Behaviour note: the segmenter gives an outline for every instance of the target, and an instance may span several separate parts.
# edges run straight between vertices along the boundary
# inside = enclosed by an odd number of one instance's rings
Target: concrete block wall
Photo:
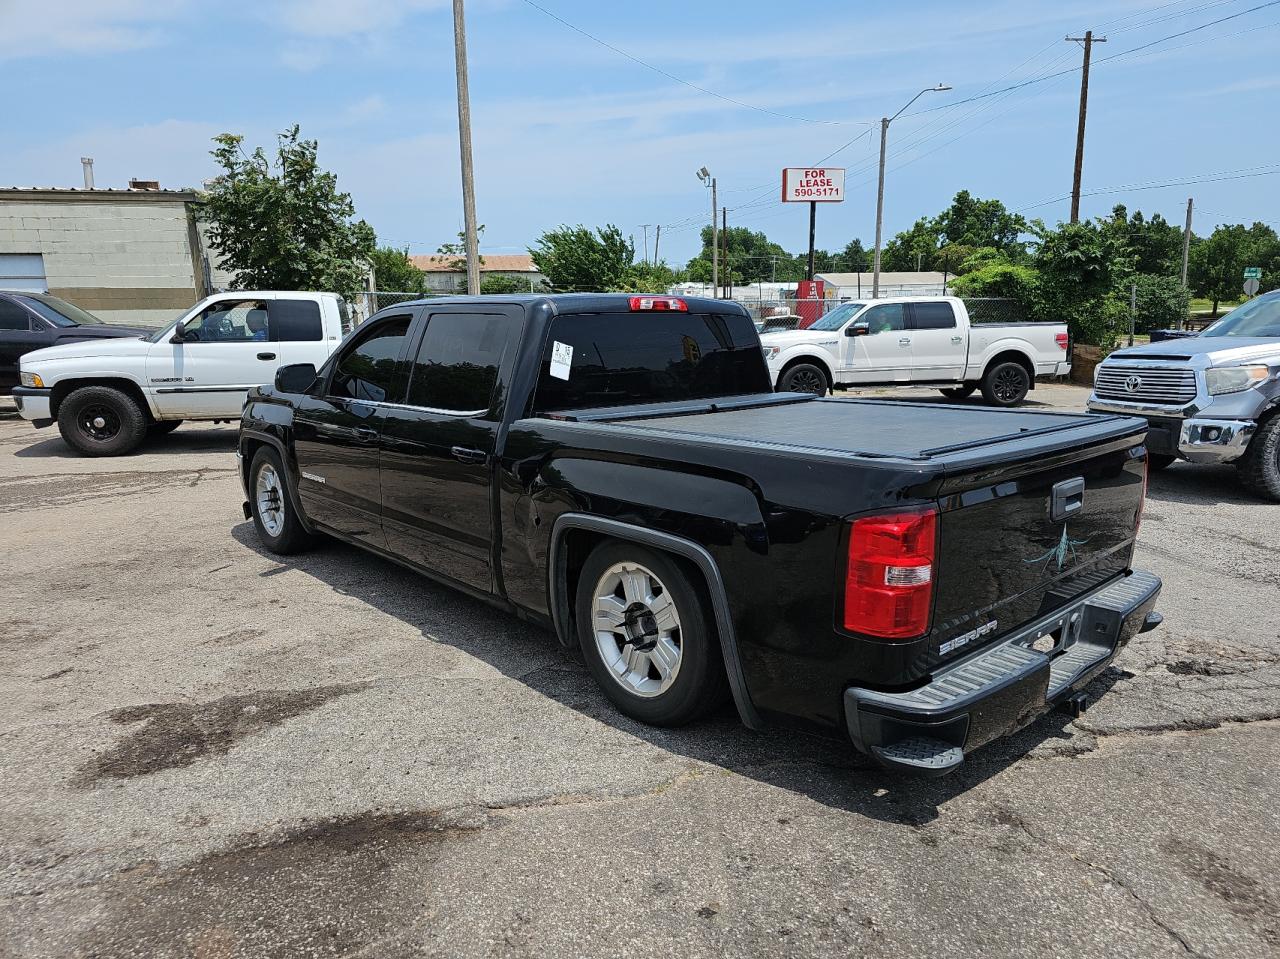
[[[201,284],[192,255],[186,198],[126,195],[107,197],[23,197],[20,190],[7,195],[0,191],[0,253],[38,253],[42,256],[49,291],[100,317],[104,322],[159,327],[199,300]]]

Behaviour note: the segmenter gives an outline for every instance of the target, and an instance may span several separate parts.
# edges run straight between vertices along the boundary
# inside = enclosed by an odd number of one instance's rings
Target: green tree
[[[943,245],[962,245],[970,248],[993,247],[1015,257],[1020,256],[1025,247],[1018,238],[1028,230],[1028,223],[1021,215],[1011,213],[1000,200],[984,200],[974,197],[966,190],[961,190],[954,197],[950,206],[931,222]]]
[[[674,284],[680,281],[680,277],[664,260],[656,263],[634,263],[626,273],[620,287],[621,291],[636,293],[664,293]]]
[[[1189,306],[1189,292],[1182,286],[1180,278],[1139,273],[1134,275],[1130,281],[1136,286],[1136,329],[1145,332],[1154,329],[1166,329],[1180,326],[1187,318]]]
[[[1214,316],[1221,301],[1234,301],[1242,296],[1243,272],[1246,267],[1257,266],[1264,272],[1259,291],[1265,292],[1280,285],[1280,241],[1274,229],[1264,223],[1256,222],[1251,227],[1235,224],[1218,226],[1206,240],[1192,247],[1188,281],[1195,293],[1212,299]]]
[[[425,273],[413,264],[409,257],[407,247],[403,250],[390,246],[376,248],[371,257],[374,273],[375,285],[377,290],[421,294],[426,292]]]
[[[466,274],[468,269],[466,241],[465,232],[461,231],[457,234],[458,243],[443,243],[437,249],[438,257],[432,258],[447,264],[452,271],[459,272]],[[477,247],[482,239],[485,226],[481,223],[477,228]],[[478,255],[479,266],[483,267],[485,263],[483,255]]]
[[[905,272],[935,269],[935,259],[940,243],[939,233],[935,220],[925,217],[917,219],[910,229],[898,233],[884,244],[881,260],[881,269],[886,272]]]
[[[1033,262],[1038,271],[1035,312],[1040,319],[1067,322],[1078,342],[1096,345],[1108,350],[1113,347],[1121,331],[1127,327],[1127,296],[1123,301],[1116,291],[1120,280],[1132,273],[1132,263],[1120,237],[1090,221],[1073,224],[1061,224],[1052,231],[1037,222],[1032,228],[1038,244]]]
[[[529,251],[537,268],[547,279],[548,288],[558,291],[609,291],[621,289],[634,262],[634,245],[613,223],[593,231],[582,225],[571,227],[564,225],[543,233]]]
[[[376,244],[375,232],[364,220],[354,220],[354,207],[349,194],[338,191],[336,176],[317,167],[317,141],[299,139],[299,127],[295,125],[279,135],[274,163],[259,146],[250,155],[243,152],[243,136],[227,133],[214,137],[215,148],[210,152],[222,171],[208,186],[199,215],[210,224],[209,236],[225,267],[235,273],[233,289],[288,289],[321,290],[351,295],[363,289]]]
[[[1039,273],[1032,267],[999,261],[986,264],[955,278],[950,285],[956,296],[986,298],[1007,298],[1017,300],[1029,311],[1033,308],[1037,300]]]
[[[865,272],[872,269],[872,252],[867,250],[860,239],[854,238],[835,256],[838,262],[836,269],[840,272]]]
[[[803,278],[808,254],[800,258],[802,263],[797,267],[796,260],[779,245],[768,240],[766,234],[743,227],[731,227],[727,232],[721,231],[717,234],[720,245],[720,280],[723,284],[728,278],[737,285],[775,278],[780,282]],[[712,228],[706,225],[701,232],[702,248],[699,254],[689,261],[686,268],[688,277],[695,282],[710,282],[712,278]]]

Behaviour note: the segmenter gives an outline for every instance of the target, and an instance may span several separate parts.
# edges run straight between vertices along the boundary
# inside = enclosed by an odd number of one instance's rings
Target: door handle
[[[276,359],[277,355],[271,352],[261,352],[257,354],[257,359],[263,361],[268,361]]]
[[[454,458],[463,463],[474,464],[481,464],[485,463],[487,459],[487,455],[484,451],[458,446],[452,446],[451,451]]]
[[[354,433],[359,440],[366,441],[371,441],[377,438],[378,432],[376,428],[362,425],[354,428]]]
[[[908,337],[900,338],[898,342],[900,346],[909,346],[912,340]]]
[[[962,337],[958,336],[951,337],[951,344],[958,344],[962,343]]]

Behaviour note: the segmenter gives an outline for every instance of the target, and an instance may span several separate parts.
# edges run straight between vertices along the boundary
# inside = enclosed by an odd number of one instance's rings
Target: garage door
[[[10,254],[0,253],[0,289],[17,290],[33,292],[48,292],[42,254]]]

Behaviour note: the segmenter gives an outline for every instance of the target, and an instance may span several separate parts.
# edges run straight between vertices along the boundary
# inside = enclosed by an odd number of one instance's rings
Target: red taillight
[[[1057,346],[1065,352],[1067,351],[1069,344],[1069,334],[1065,332],[1055,334],[1055,341]]]
[[[844,627],[849,631],[891,639],[906,639],[922,636],[928,629],[932,599],[933,566],[936,550],[936,510],[931,509],[863,517],[853,521],[849,536],[844,605]]]
[[[673,311],[688,312],[688,307],[684,300],[674,297],[640,296],[630,297],[630,310],[635,311]]]

